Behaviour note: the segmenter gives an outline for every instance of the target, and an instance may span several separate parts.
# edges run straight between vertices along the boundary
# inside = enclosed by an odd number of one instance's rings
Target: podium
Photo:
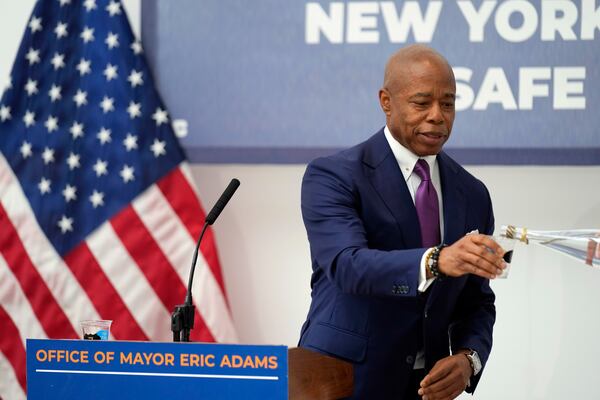
[[[353,367],[351,363],[302,348],[292,348],[288,350],[289,390],[289,400],[329,400],[338,399],[350,396],[353,391]]]
[[[27,339],[27,386],[29,399],[127,399],[136,398],[153,399],[176,398],[272,400],[287,399],[334,399],[346,397],[352,393],[353,366],[346,362],[301,348],[288,349],[284,346],[262,346],[196,343],[159,343],[145,342]]]

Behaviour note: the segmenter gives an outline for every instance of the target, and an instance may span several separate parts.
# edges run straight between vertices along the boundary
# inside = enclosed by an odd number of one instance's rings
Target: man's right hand
[[[470,234],[465,236],[450,246],[444,247],[440,252],[438,262],[438,267],[439,271],[448,276],[457,277],[470,273],[488,279],[493,279],[498,275],[506,268],[506,264],[502,258],[505,252],[490,236],[479,234]]]

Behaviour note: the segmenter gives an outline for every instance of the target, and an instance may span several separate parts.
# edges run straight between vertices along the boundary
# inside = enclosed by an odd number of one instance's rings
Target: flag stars
[[[67,159],[67,163],[69,167],[70,171],[80,167],[80,155],[71,152],[68,157]]]
[[[51,115],[49,115],[49,116],[45,123],[44,124],[48,131],[48,133],[50,133],[58,129],[58,118]]]
[[[95,39],[94,34],[94,28],[92,28],[85,26],[81,34],[80,35],[81,39],[86,43],[93,41]]]
[[[47,147],[43,150],[42,157],[45,165],[47,165],[55,161],[54,155],[55,151],[54,150]]]
[[[67,24],[63,22],[59,22],[55,28],[54,31],[57,37],[57,39],[59,39],[68,35],[67,26]]]
[[[107,81],[111,81],[112,79],[116,79],[118,75],[117,72],[118,67],[109,63],[106,67],[103,73],[105,76]]]
[[[85,7],[87,12],[89,12],[92,10],[97,8],[96,1],[97,0],[85,0],[84,3],[84,7]]]
[[[62,98],[61,93],[61,87],[53,84],[48,94],[51,99],[52,102],[54,102],[61,99]]]
[[[61,7],[65,5],[67,5],[71,3],[71,0],[59,0]]]
[[[80,76],[83,76],[91,72],[91,61],[82,58],[79,63],[76,67],[80,74]]]
[[[156,158],[157,158],[162,155],[166,154],[165,145],[166,147],[166,142],[155,139],[152,145],[151,146],[151,150]]]
[[[155,122],[157,126],[159,126],[164,123],[167,123],[168,119],[168,114],[166,110],[162,110],[161,108],[157,108],[155,112],[152,116],[152,118]]]
[[[3,85],[3,89],[6,90],[12,89],[12,78],[13,77],[9,76],[6,81]]]
[[[130,83],[132,87],[135,87],[143,84],[143,73],[140,71],[133,70],[130,74],[127,79]]]
[[[3,122],[7,120],[10,120],[12,116],[11,115],[11,107],[3,105],[0,108],[0,120]]]
[[[111,32],[110,31],[105,40],[105,43],[108,45],[109,49],[112,49],[119,46],[118,38],[118,34],[116,34]]]
[[[33,34],[37,31],[41,31],[42,29],[42,18],[40,17],[32,17],[28,25],[28,26],[31,30],[32,35]]]
[[[123,143],[126,148],[128,152],[132,150],[137,149],[138,146],[137,141],[137,136],[133,135],[129,132],[126,137],[123,141]]]
[[[63,214],[60,220],[59,220],[57,225],[63,234],[67,234],[65,233],[70,232],[73,230],[73,219],[69,218],[64,215]]]
[[[80,90],[79,89],[73,99],[78,107],[87,104],[87,92]]]
[[[35,113],[31,111],[27,110],[23,118],[24,124],[25,122],[26,127],[29,127],[35,124]]]
[[[115,15],[121,14],[121,7],[120,3],[111,0],[111,1],[107,7],[106,8],[111,17]]]
[[[39,190],[42,195],[49,193],[50,193],[51,189],[51,182],[49,179],[43,178],[42,178],[38,184],[38,188]]]
[[[98,159],[94,165],[93,168],[98,178],[99,177],[103,175],[106,175],[108,171],[107,169],[108,163],[99,159]]]
[[[28,96],[32,96],[34,94],[38,93],[37,82],[36,80],[28,79],[28,80],[25,86],[25,91],[27,92]]]
[[[141,105],[142,104],[131,101],[128,106],[127,111],[128,112],[131,119],[141,116]]]
[[[67,203],[71,201],[73,201],[77,199],[77,194],[76,196],[77,188],[74,186],[70,186],[72,185],[67,184],[65,188],[63,189],[62,194],[65,199]]]
[[[69,130],[73,138],[73,140],[77,139],[79,137],[83,137],[84,133],[84,125],[75,121]]]
[[[30,66],[31,65],[40,62],[39,50],[36,50],[32,48],[30,48],[25,57],[28,61]]]
[[[99,132],[98,131],[97,137],[102,145],[111,142],[111,130],[103,127]]]
[[[21,152],[23,158],[26,159],[31,156],[32,156],[32,146],[30,142],[24,141],[21,146],[20,148],[20,152]]]
[[[104,194],[105,193],[94,190],[92,195],[89,198],[89,199],[95,209],[96,208],[104,205]]]
[[[114,98],[110,98],[106,96],[104,96],[102,101],[100,104],[100,106],[105,114],[111,111],[114,111]]]
[[[65,67],[64,57],[66,57],[64,55],[56,52],[55,53],[51,61],[52,66],[53,64],[54,70],[59,70],[57,69],[61,68]]]
[[[130,46],[130,47],[136,56],[142,53],[143,52],[143,48],[139,40],[135,40]]]
[[[124,165],[124,166],[120,172],[120,176],[122,177],[124,183],[127,183],[134,180],[134,168],[127,165]]]

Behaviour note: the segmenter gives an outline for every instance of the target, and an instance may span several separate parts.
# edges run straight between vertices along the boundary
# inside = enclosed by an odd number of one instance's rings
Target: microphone
[[[233,178],[223,193],[215,204],[210,212],[206,217],[205,221],[208,225],[212,225],[216,220],[231,198],[239,186],[240,184],[240,180]]]
[[[173,333],[173,341],[177,342],[181,341],[185,342],[189,342],[189,338],[190,332],[194,325],[194,315],[195,307],[192,301],[192,290],[193,280],[200,244],[205,232],[209,225],[213,225],[216,220],[240,185],[240,180],[233,178],[229,184],[206,217],[202,230],[196,245],[191,266],[186,296],[184,304],[176,306],[171,316],[171,329]]]

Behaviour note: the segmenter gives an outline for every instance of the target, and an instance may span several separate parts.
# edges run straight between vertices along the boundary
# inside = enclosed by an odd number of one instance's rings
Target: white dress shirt
[[[387,125],[383,131],[405,180],[414,204],[416,192],[421,182],[421,178],[415,173],[413,173],[414,167],[419,159],[422,158],[427,162],[429,166],[432,183],[437,193],[439,205],[439,211],[440,231],[442,239],[444,230],[443,207],[442,195],[439,168],[436,155],[421,157],[418,156],[394,139]],[[426,251],[421,259],[418,286],[418,291],[423,292],[434,282],[435,278],[426,279],[426,270],[425,259],[429,251]],[[424,356],[424,352],[421,350],[416,354],[414,368],[417,369],[424,368],[425,363]]]

